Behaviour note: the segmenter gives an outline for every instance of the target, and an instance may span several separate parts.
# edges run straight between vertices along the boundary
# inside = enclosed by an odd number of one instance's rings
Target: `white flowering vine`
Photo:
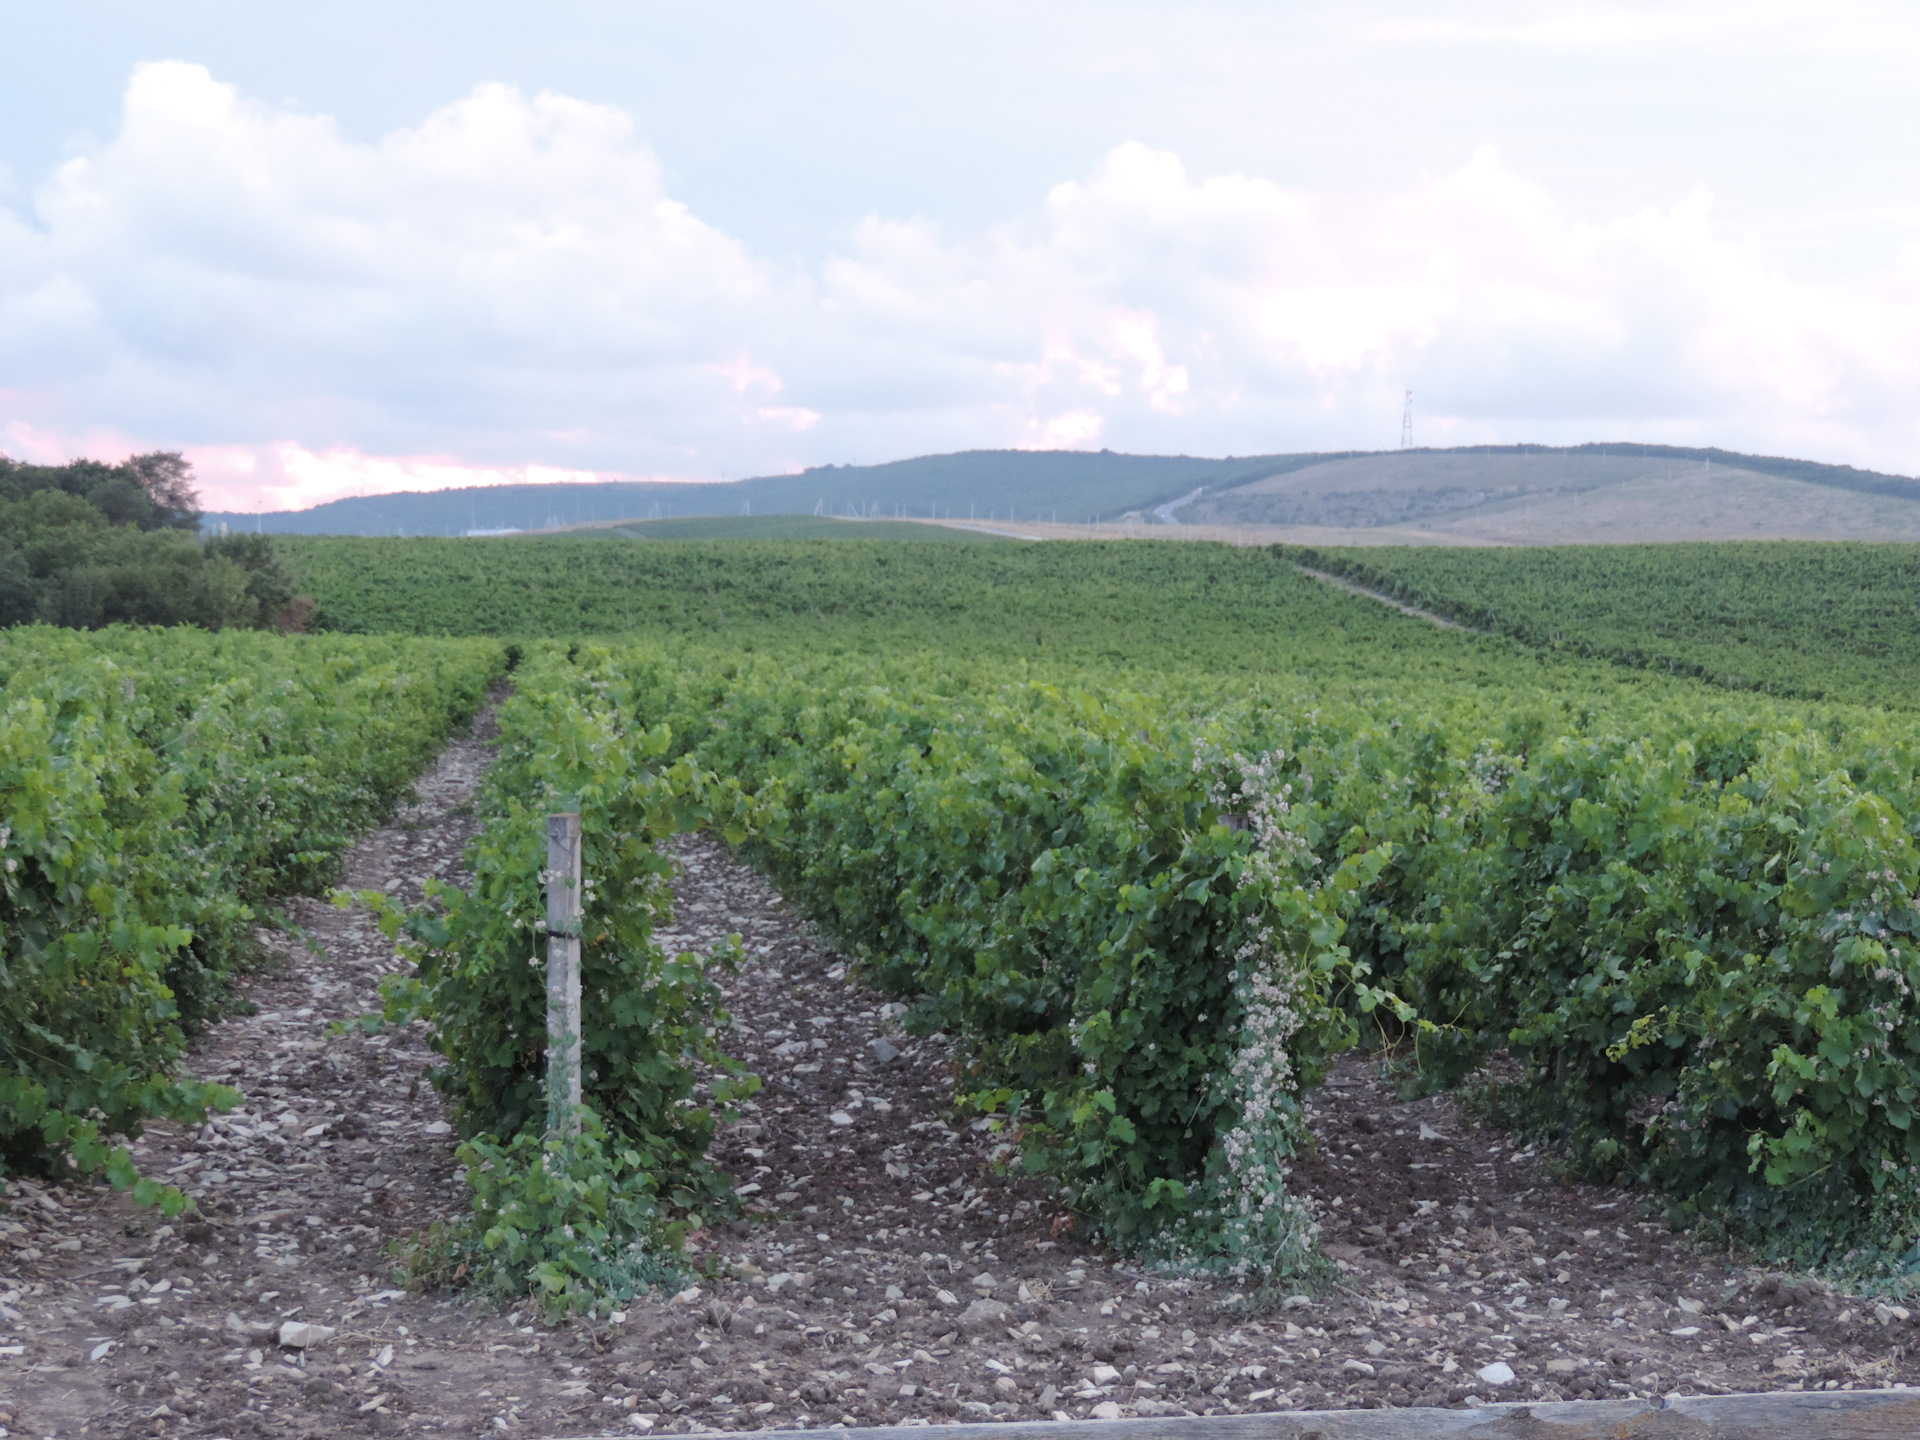
[[[1290,954],[1263,918],[1236,951],[1230,976],[1242,1021],[1237,1049],[1222,1079],[1229,1091],[1235,1122],[1218,1140],[1219,1168],[1198,1214],[1198,1232],[1208,1234],[1211,1265],[1235,1276],[1298,1274],[1312,1257],[1319,1228],[1310,1206],[1288,1191],[1288,1175],[1303,1136],[1298,1094],[1299,1078],[1288,1046],[1306,1021],[1298,1005],[1303,988],[1299,957]],[[1253,845],[1237,888],[1265,891],[1295,886],[1313,857],[1295,822],[1293,784],[1284,778],[1285,752],[1276,750],[1251,757],[1202,744],[1194,758],[1195,771],[1212,776],[1208,796],[1231,828],[1249,833]]]

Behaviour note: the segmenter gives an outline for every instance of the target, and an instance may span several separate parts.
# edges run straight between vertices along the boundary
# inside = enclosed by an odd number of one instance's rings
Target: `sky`
[[[1395,446],[1409,389],[1417,444],[1652,440],[1799,456],[1909,474],[1920,464],[1920,6],[1701,0],[1641,4],[970,0],[965,4],[429,0],[294,7],[231,0],[0,2],[0,453],[41,462],[178,448],[194,459],[210,507],[275,510],[349,494],[508,480],[635,477],[712,480],[971,448],[1060,447],[1224,455]]]

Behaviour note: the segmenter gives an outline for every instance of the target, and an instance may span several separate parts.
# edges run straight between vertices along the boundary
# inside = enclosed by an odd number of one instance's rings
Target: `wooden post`
[[[547,977],[547,1085],[549,1138],[578,1132],[577,1108],[582,1100],[581,1053],[581,989],[582,843],[581,816],[573,813],[549,815],[547,831],[547,922],[549,938]]]

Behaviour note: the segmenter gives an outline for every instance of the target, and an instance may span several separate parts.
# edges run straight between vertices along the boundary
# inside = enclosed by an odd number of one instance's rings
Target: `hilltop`
[[[639,482],[504,486],[360,497],[263,516],[209,513],[204,524],[285,534],[458,535],[478,531],[534,531],[701,517],[801,516],[991,523],[1041,534],[1063,534],[1090,523],[1177,527],[1183,533],[1346,543],[1527,544],[1778,538],[1920,539],[1920,479],[1810,461],[1709,449],[1616,443],[1561,448],[1529,445],[1205,458],[1068,451],[973,451],[867,466],[825,466],[790,475],[700,485]],[[670,538],[680,527],[621,525],[630,538]]]

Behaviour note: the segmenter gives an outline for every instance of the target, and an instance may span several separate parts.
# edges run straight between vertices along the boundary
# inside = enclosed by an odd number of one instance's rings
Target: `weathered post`
[[[582,1101],[581,1016],[582,832],[579,814],[550,814],[547,832],[547,922],[549,941],[547,976],[547,1090],[548,1108],[547,1133],[550,1138],[578,1131],[577,1107]]]

